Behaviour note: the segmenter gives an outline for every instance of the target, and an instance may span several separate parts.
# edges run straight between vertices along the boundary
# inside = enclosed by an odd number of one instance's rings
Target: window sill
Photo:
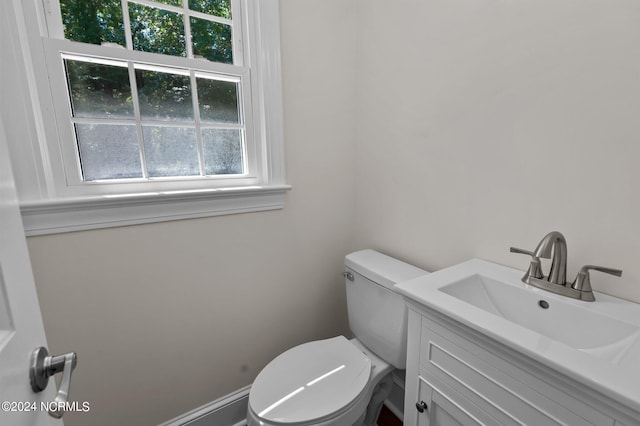
[[[284,205],[285,193],[292,188],[288,185],[270,185],[239,188],[231,188],[207,190],[161,192],[92,197],[69,199],[60,199],[22,203],[20,207],[26,235],[33,236],[139,224],[195,218],[270,210],[281,209]]]

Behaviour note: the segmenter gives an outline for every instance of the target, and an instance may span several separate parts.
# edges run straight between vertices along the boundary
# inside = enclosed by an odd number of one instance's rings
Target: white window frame
[[[27,25],[15,24],[24,59],[38,137],[34,139],[31,158],[12,158],[18,165],[17,179],[22,178],[32,186],[27,196],[21,196],[21,210],[27,235],[34,235],[180,219],[276,209],[283,208],[286,191],[291,187],[285,183],[280,59],[279,0],[232,0],[242,4],[242,34],[234,29],[234,55],[242,54],[245,71],[238,77],[237,67],[196,59],[165,57],[163,63],[184,67],[187,60],[195,70],[225,74],[250,82],[250,93],[242,97],[246,114],[251,118],[246,123],[249,174],[224,177],[208,177],[120,181],[116,182],[85,182],[69,173],[71,161],[77,162],[68,114],[61,114],[60,102],[69,102],[65,84],[54,84],[65,76],[61,66],[50,66],[61,61],[58,51],[105,57],[106,48],[115,59],[143,61],[153,65],[157,60],[157,54],[73,42],[48,36],[61,34],[61,22],[58,9],[49,5],[48,0],[13,0],[17,18],[30,23],[37,16],[40,32],[26,31]],[[58,19],[59,25],[51,25],[52,19]],[[242,43],[241,37],[248,37],[248,43]],[[244,53],[239,46],[245,45]]]

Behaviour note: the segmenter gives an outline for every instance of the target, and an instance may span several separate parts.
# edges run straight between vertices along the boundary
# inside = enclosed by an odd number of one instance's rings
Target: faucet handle
[[[528,278],[532,278],[541,279],[545,277],[542,271],[540,260],[535,254],[534,252],[514,247],[511,247],[509,252],[521,254],[525,254],[531,256],[531,262],[526,274],[523,278],[523,280],[525,283]]]
[[[571,287],[576,290],[584,292],[592,292],[592,287],[591,289],[589,270],[594,270],[610,274],[616,276],[620,277],[622,274],[622,270],[592,265],[584,265],[579,271]]]
[[[580,270],[577,275],[575,281],[571,284],[571,288],[580,291],[587,296],[587,293],[592,295],[582,299],[585,300],[592,301],[596,299],[593,296],[593,292],[591,289],[591,280],[589,276],[589,270],[604,272],[604,273],[614,275],[618,277],[622,276],[622,270],[620,269],[605,268],[604,266],[584,265]]]

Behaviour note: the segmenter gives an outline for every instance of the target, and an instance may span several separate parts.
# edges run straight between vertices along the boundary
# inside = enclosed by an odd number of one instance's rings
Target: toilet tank
[[[397,368],[406,369],[407,320],[408,311],[401,295],[397,293],[394,287],[397,283],[429,273],[421,269],[373,250],[362,250],[345,256],[346,288],[349,325],[356,338],[377,355]]]

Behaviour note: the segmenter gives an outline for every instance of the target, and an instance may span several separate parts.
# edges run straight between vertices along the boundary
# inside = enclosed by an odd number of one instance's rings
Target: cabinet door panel
[[[568,394],[542,382],[532,374],[517,367],[464,337],[446,329],[437,323],[425,317],[422,322],[419,373],[431,382],[445,383],[458,393],[505,424],[518,424],[544,426],[571,425],[571,426],[612,425],[613,420]]]
[[[494,419],[472,404],[458,397],[454,398],[450,397],[444,390],[433,386],[428,383],[424,379],[420,378],[420,391],[419,393],[420,401],[424,401],[428,406],[426,411],[418,415],[418,426],[493,426],[501,424]]]

